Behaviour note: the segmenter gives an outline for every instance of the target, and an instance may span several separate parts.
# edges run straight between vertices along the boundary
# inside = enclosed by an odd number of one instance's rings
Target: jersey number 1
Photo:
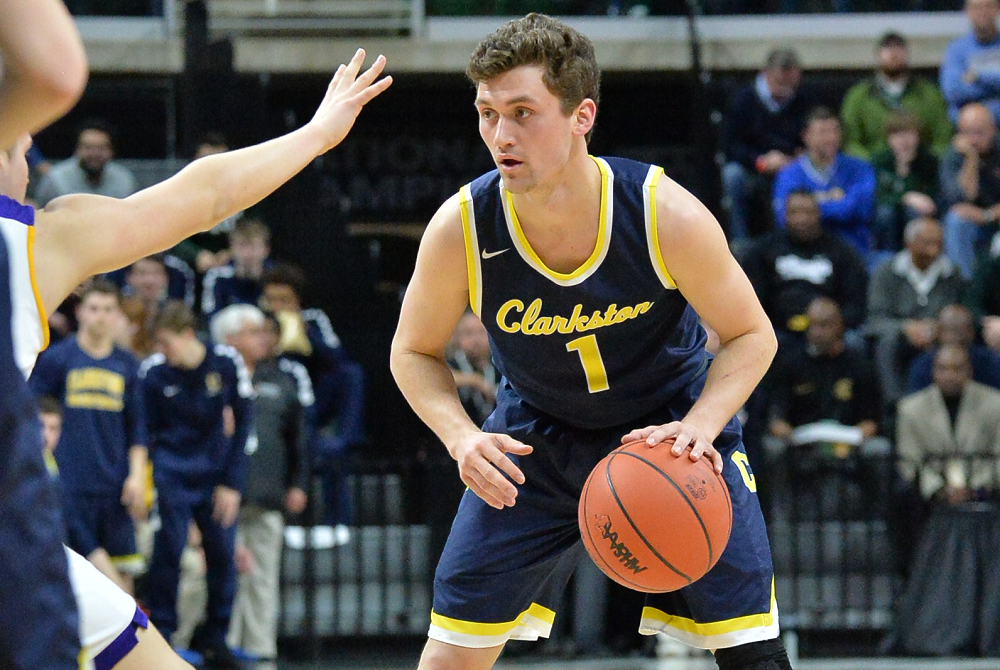
[[[596,336],[592,334],[570,341],[565,345],[568,352],[578,352],[587,380],[589,393],[596,393],[610,389],[608,382],[606,370],[597,343]]]

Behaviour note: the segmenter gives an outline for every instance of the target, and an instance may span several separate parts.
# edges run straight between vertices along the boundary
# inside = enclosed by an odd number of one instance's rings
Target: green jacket
[[[870,77],[852,87],[846,94],[841,110],[844,147],[845,152],[868,160],[872,153],[885,146],[885,123],[891,112],[900,107],[915,113],[922,120],[921,140],[939,157],[949,146],[952,135],[952,127],[948,117],[946,104],[938,88],[928,80],[915,76],[910,79],[898,103],[886,95],[878,85],[875,77]]]

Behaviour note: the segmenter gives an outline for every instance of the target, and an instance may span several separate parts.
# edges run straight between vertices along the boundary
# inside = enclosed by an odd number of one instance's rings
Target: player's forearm
[[[739,336],[722,345],[709,370],[703,392],[683,421],[697,426],[714,439],[743,405],[769,368],[777,348],[775,337],[770,325]]]
[[[82,41],[65,7],[56,0],[7,0],[3,5],[0,17],[0,50],[3,54],[3,74],[0,86],[0,150],[9,149],[21,135],[39,130],[69,110],[79,98],[87,81],[87,63]]]
[[[196,199],[205,206],[193,219],[196,229],[183,231],[187,234],[210,229],[225,219],[256,204],[298,173],[324,151],[326,140],[320,132],[308,125],[273,140],[243,149],[205,157],[194,162],[173,178],[179,195],[200,192],[203,197]]]
[[[449,449],[463,435],[480,430],[472,421],[461,404],[453,374],[443,359],[412,351],[393,350],[391,358],[391,370],[402,393],[415,412]]]

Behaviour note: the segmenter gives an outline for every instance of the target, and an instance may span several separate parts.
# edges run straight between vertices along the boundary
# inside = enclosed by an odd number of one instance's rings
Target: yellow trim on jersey
[[[711,637],[756,628],[763,628],[772,626],[775,618],[776,604],[774,580],[772,576],[770,607],[769,611],[765,613],[748,615],[715,622],[698,623],[691,619],[665,613],[661,610],[651,607],[643,607],[642,618],[648,618],[685,632],[705,637]]]
[[[555,612],[536,603],[532,603],[530,607],[517,616],[513,621],[501,623],[479,623],[453,619],[439,614],[431,610],[431,623],[441,629],[457,633],[480,636],[497,636],[505,634],[523,624],[528,616],[542,621],[551,626],[555,617]]]
[[[677,288],[676,283],[672,277],[664,262],[658,236],[656,197],[656,187],[660,177],[664,174],[662,168],[657,168],[651,178],[649,185],[649,217],[651,237],[653,249],[658,267],[663,276],[673,288]]]
[[[77,662],[79,670],[93,670],[93,665],[86,647],[84,647],[79,651]]]
[[[43,343],[41,349],[43,351],[47,348],[50,342],[50,333],[47,319],[47,315],[38,287],[35,270],[34,253],[34,246],[35,230],[34,226],[27,226],[27,249],[29,272],[32,288],[35,299],[41,325],[43,332]]]
[[[144,564],[145,562],[145,558],[143,554],[137,553],[120,556],[113,556],[109,557],[112,564],[117,566],[124,564],[137,564],[135,563]]]
[[[469,288],[469,301],[474,313],[479,317],[481,310],[481,276],[479,272],[477,245],[475,241],[476,234],[473,228],[475,224],[472,208],[472,198],[469,184],[460,188],[460,208],[466,252],[467,269]]]
[[[601,173],[601,194],[598,235],[593,252],[585,262],[575,270],[569,273],[561,273],[548,268],[535,251],[523,231],[514,207],[512,194],[506,190],[507,208],[514,231],[521,246],[539,270],[557,280],[566,281],[578,278],[590,269],[601,257],[604,250],[608,228],[607,214],[609,205],[608,200],[613,196],[608,191],[609,174],[608,170],[603,162],[591,156]]]

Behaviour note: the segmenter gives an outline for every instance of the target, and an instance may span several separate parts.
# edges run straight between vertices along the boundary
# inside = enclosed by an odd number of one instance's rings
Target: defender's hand
[[[521,443],[506,435],[479,432],[471,434],[461,440],[449,451],[458,464],[461,479],[471,490],[485,502],[496,509],[513,506],[517,495],[517,488],[500,473],[505,473],[518,484],[524,484],[525,478],[523,474],[505,454],[509,453],[524,455],[529,454],[534,450],[531,446]]]
[[[688,457],[695,462],[704,455],[708,456],[713,463],[716,472],[721,473],[723,469],[723,460],[721,456],[705,433],[693,426],[680,422],[672,422],[667,424],[650,426],[634,430],[622,437],[622,444],[644,439],[649,446],[653,446],[673,437],[675,442],[670,449],[674,456],[680,456],[689,445],[692,447]]]
[[[340,65],[329,87],[310,124],[322,132],[327,141],[324,151],[331,149],[342,141],[347,135],[364,105],[388,88],[392,81],[391,75],[375,81],[385,66],[385,57],[380,55],[369,69],[359,76],[358,74],[365,57],[365,50],[359,49],[347,65]]]

